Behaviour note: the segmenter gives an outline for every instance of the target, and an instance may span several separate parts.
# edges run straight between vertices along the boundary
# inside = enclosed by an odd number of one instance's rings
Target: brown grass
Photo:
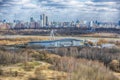
[[[48,40],[48,38],[46,37],[36,37],[38,36],[35,37],[31,36],[33,37],[27,36],[29,37],[23,37],[17,38],[19,37],[15,38],[7,38],[9,39],[5,38],[0,39],[0,45],[11,45],[24,44],[31,41],[37,41],[44,40]]]
[[[65,57],[61,58],[60,62],[56,62],[55,67],[56,65],[55,69],[62,71],[61,70],[66,72],[69,73],[68,80],[119,80],[111,73],[113,72],[108,71],[110,70],[106,68],[103,64],[96,61],[90,61],[82,59],[77,59],[77,60],[74,58]]]
[[[89,36],[94,37],[104,37],[102,38],[106,37],[111,38],[115,38],[119,37],[119,34],[113,33],[107,33],[104,32],[100,33],[95,33],[89,34],[85,34],[81,35],[84,36],[88,37],[86,36],[91,37]]]

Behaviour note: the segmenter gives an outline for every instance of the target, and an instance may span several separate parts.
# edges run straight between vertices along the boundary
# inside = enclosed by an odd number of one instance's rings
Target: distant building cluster
[[[13,22],[8,22],[5,20],[0,20],[0,30],[3,29],[1,30],[8,29],[32,29],[47,28],[52,28],[67,27],[76,27],[81,28],[79,27],[86,28],[115,28],[120,29],[120,21],[119,21],[115,23],[104,23],[106,22],[102,23],[104,22],[92,21],[83,21],[79,20],[68,22],[57,22],[53,21],[55,22],[51,22],[50,23],[49,18],[47,15],[43,14],[41,15],[40,16],[40,17],[38,21],[37,21],[32,17],[31,16],[29,22],[22,21],[18,20],[14,20]]]

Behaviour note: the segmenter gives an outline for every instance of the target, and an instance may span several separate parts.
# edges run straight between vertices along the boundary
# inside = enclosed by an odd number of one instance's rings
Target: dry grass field
[[[120,73],[116,73],[115,71],[114,75],[120,79]]]
[[[2,36],[1,34],[0,39],[0,45],[13,45],[20,44],[24,44],[31,41],[37,41],[46,40],[50,40],[51,37],[49,36],[39,36],[25,35],[8,35]],[[109,42],[116,43],[114,44],[119,44],[120,43],[120,39],[119,38],[115,38],[103,37],[97,36],[99,37],[94,37],[90,36],[93,34],[88,34],[90,35],[84,35],[79,37],[65,36],[56,36],[55,39],[71,38],[72,38],[84,40],[101,40],[99,39],[107,40]],[[106,32],[105,36],[107,34]],[[110,33],[109,35],[111,36]],[[102,35],[101,33],[100,35]],[[104,33],[103,34],[104,36]]]
[[[35,62],[27,62],[27,63],[26,67],[25,64],[21,63],[9,66],[5,66],[0,69],[3,70],[2,76],[0,76],[0,80],[32,80],[34,79],[32,78],[36,78],[34,80],[39,80],[37,79],[38,77],[39,79],[40,80],[49,80],[47,79],[61,77],[66,77],[67,75],[65,72],[52,70],[48,68],[51,66],[49,63],[43,62],[33,61]],[[31,68],[29,67],[32,66]],[[25,67],[27,68],[24,68]],[[29,68],[31,69],[28,69]],[[56,75],[53,75],[54,74]]]
[[[31,41],[35,41],[48,40],[48,37],[42,36],[24,36],[22,37],[18,36],[14,37],[16,36],[10,36],[6,37],[2,36],[0,38],[0,45],[11,45],[24,44]]]
[[[102,32],[104,33],[94,33],[88,34],[84,34],[81,36],[91,37],[89,36],[94,37],[101,37],[106,38],[104,37],[109,38],[119,38],[120,36],[119,34],[115,33],[108,33]]]

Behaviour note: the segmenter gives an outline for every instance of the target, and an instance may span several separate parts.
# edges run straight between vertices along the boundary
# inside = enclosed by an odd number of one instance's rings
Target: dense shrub
[[[48,62],[48,63],[52,63],[56,60],[60,58],[60,56],[59,55],[51,54],[50,52],[44,51],[39,51],[33,54],[32,55],[33,58],[35,58],[35,60]]]
[[[1,51],[0,51],[0,64],[5,64],[3,65],[10,64],[11,64],[24,61],[24,56],[23,56],[20,54],[19,54],[8,52],[3,51],[5,52]]]
[[[23,69],[26,71],[32,71],[30,70],[34,69],[34,65],[31,64],[27,62],[25,62],[23,66]]]
[[[106,68],[103,64],[96,61],[90,61],[83,59],[77,59],[70,57],[72,58],[68,57],[63,57],[58,61],[54,62],[54,69],[60,71],[64,71],[68,73],[68,78],[65,80],[119,80],[109,71],[110,70]]]
[[[112,60],[109,65],[110,67],[110,69],[114,70],[112,71],[120,72],[120,62],[117,60]]]
[[[116,59],[120,61],[120,53],[119,55],[120,51],[120,50],[116,48],[109,49],[105,48],[99,49],[101,48],[96,48],[82,47],[72,47],[68,48],[56,48],[53,53],[58,54],[62,56],[66,56],[64,55],[69,56],[73,56],[79,58],[84,58],[92,60],[98,60],[104,62],[105,65],[109,64],[112,60]]]
[[[31,53],[26,49],[20,49],[16,51],[12,50],[0,50],[0,64],[5,64],[3,65],[11,64],[15,64],[16,63],[30,61],[31,59],[31,54],[30,56]]]
[[[3,71],[4,70],[0,69],[0,76],[3,75]]]
[[[56,49],[51,52],[44,51],[40,51],[29,49],[20,49],[16,51],[10,51],[3,49],[5,50],[0,50],[0,64],[12,64],[16,63],[23,62],[24,66],[23,65],[24,70],[29,71],[33,69],[34,67],[34,65],[38,65],[38,63],[28,63],[28,61],[35,60],[40,61],[44,61],[52,64],[54,66],[50,69],[56,70],[55,72],[56,74],[56,71],[62,71],[68,73],[68,80],[119,80],[115,77],[114,77],[112,73],[101,63],[95,60],[98,60],[102,62],[107,65],[109,64],[109,65],[112,70],[119,71],[120,67],[118,62],[119,62],[120,57],[119,50],[115,49],[113,49],[118,51],[110,51],[110,49],[106,49],[92,48],[71,47],[69,48],[62,48]],[[40,67],[35,70],[35,74],[39,77],[42,69],[47,69],[48,67],[43,66],[41,67]],[[14,72],[9,71],[8,74],[6,72],[5,74],[9,75],[10,74],[13,76],[17,76],[18,74],[18,73],[14,71]],[[35,78],[30,78],[30,80],[39,80],[41,79]],[[0,74],[2,75],[3,73],[4,75],[4,71],[0,70]],[[117,62],[113,61],[114,59],[118,61]],[[85,60],[86,59],[88,59],[91,61]],[[81,58],[86,58],[84,59],[80,59]],[[54,54],[50,54],[53,53],[55,53]],[[58,55],[55,54],[57,54],[60,54]],[[37,72],[38,70],[38,74]],[[65,80],[67,80],[66,78]]]

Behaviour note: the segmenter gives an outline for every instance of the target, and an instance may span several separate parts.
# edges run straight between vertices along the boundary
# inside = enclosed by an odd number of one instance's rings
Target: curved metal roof
[[[28,42],[31,43],[51,43],[61,41],[61,42],[66,41],[84,41],[82,40],[74,39],[70,38],[66,38],[64,39],[54,40],[42,41],[38,41]]]

